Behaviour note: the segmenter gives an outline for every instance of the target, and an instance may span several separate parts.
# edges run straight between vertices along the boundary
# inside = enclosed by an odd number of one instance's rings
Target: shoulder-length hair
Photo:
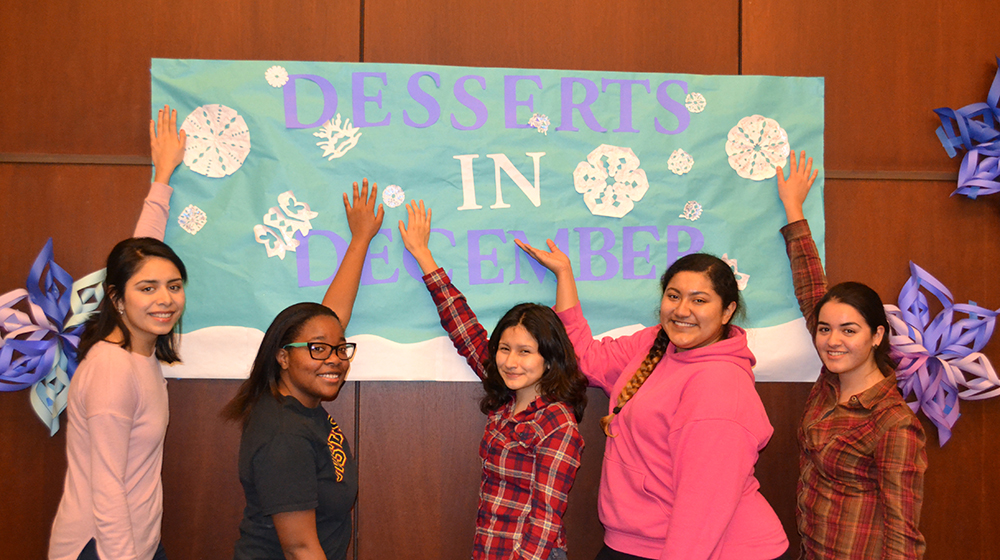
[[[98,312],[88,320],[80,340],[78,355],[81,361],[95,344],[111,335],[117,327],[122,334],[121,348],[131,350],[131,334],[116,307],[123,302],[126,284],[149,258],[163,258],[172,263],[178,270],[184,283],[187,281],[187,273],[183,262],[169,246],[157,239],[146,237],[125,239],[117,244],[108,255],[106,266],[106,275],[103,283],[104,297],[98,306]],[[177,352],[177,334],[182,326],[179,319],[171,332],[157,336],[155,343],[155,357],[166,364],[181,361]]]
[[[481,412],[487,414],[498,409],[514,399],[514,392],[507,387],[498,370],[496,356],[502,335],[508,328],[520,325],[534,338],[538,345],[539,352],[545,361],[546,369],[538,384],[540,396],[548,402],[564,402],[572,409],[578,422],[582,420],[587,401],[586,391],[587,381],[578,366],[574,350],[561,321],[551,308],[533,303],[522,303],[509,310],[501,319],[493,331],[488,344],[489,356],[485,364],[486,377],[483,381],[485,394],[480,403]]]
[[[814,308],[812,320],[810,323],[814,345],[817,331],[819,314],[824,305],[831,302],[837,302],[849,305],[859,313],[867,324],[873,337],[879,326],[883,327],[883,335],[881,340],[874,350],[874,358],[877,366],[882,373],[887,376],[895,371],[898,362],[891,357],[890,334],[890,328],[881,299],[877,292],[865,284],[857,282],[844,282],[834,286],[822,297]]]
[[[290,306],[278,314],[266,331],[257,353],[248,378],[242,383],[233,399],[224,407],[221,413],[223,418],[241,423],[242,428],[245,429],[255,405],[265,393],[270,393],[276,400],[281,395],[278,388],[280,377],[281,367],[277,360],[278,352],[286,345],[293,342],[300,333],[305,323],[316,316],[330,316],[340,322],[339,318],[334,311],[320,304],[311,302],[304,302]]]

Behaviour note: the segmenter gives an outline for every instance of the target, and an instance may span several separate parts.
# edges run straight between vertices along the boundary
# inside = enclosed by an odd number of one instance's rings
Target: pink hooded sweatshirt
[[[672,343],[647,380],[609,425],[613,437],[606,440],[599,499],[599,516],[605,528],[605,543],[614,550],[642,557],[659,559],[766,560],[779,557],[789,544],[778,517],[761,494],[753,471],[759,452],[766,445],[773,431],[754,385],[752,368],[755,362],[742,329],[734,326],[730,337],[705,347],[678,352]],[[619,393],[645,358],[660,328],[653,326],[624,337],[595,341],[579,305],[560,314],[581,366],[591,385],[601,387],[611,398],[609,409],[614,407]]]

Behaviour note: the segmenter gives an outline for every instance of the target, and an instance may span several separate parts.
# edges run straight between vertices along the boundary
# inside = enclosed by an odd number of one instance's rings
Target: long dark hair
[[[586,391],[587,381],[579,369],[574,350],[561,321],[551,308],[533,303],[522,303],[509,310],[501,319],[493,331],[488,344],[489,356],[485,364],[486,377],[483,381],[485,393],[480,403],[481,412],[487,414],[500,408],[514,398],[514,392],[506,386],[496,364],[496,356],[502,335],[508,328],[520,325],[534,338],[547,367],[538,384],[539,393],[547,402],[564,402],[572,409],[578,422],[582,420],[587,400]]]
[[[226,419],[239,422],[245,430],[254,406],[267,391],[276,399],[281,395],[278,389],[281,370],[277,357],[279,350],[293,341],[300,333],[305,323],[316,316],[330,316],[340,322],[339,317],[330,309],[320,304],[311,302],[305,302],[291,305],[277,315],[265,333],[248,377],[241,385],[232,400],[223,408],[221,415]]]
[[[898,362],[890,356],[890,329],[881,299],[877,292],[865,284],[857,282],[844,282],[834,286],[822,297],[814,308],[812,321],[810,323],[814,345],[816,335],[819,315],[822,308],[826,303],[837,302],[849,305],[859,313],[867,324],[873,337],[879,326],[883,327],[883,335],[881,340],[874,350],[874,358],[877,366],[882,373],[887,376],[894,372]]]
[[[81,361],[96,343],[107,338],[118,328],[122,334],[123,339],[119,346],[127,350],[131,350],[131,341],[130,332],[117,309],[117,305],[123,302],[126,284],[149,258],[163,258],[172,263],[178,270],[184,283],[187,281],[186,269],[182,261],[170,247],[161,241],[153,238],[142,237],[125,239],[114,247],[107,258],[105,279],[103,283],[104,297],[98,306],[98,312],[88,320],[80,340],[78,354]],[[177,334],[180,330],[181,323],[179,319],[171,332],[157,337],[155,344],[155,357],[166,364],[181,361],[176,349],[177,343]]]

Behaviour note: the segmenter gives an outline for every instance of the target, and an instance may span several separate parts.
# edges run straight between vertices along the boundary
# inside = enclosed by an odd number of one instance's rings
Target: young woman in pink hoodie
[[[604,546],[596,559],[768,560],[781,556],[789,543],[774,511],[759,492],[754,470],[759,451],[766,445],[773,431],[755,388],[752,367],[756,360],[747,346],[745,330],[730,323],[741,311],[739,290],[730,266],[712,255],[694,254],[679,258],[661,277],[660,323],[621,338],[594,339],[579,302],[570,261],[550,239],[548,252],[518,243],[526,252],[555,273],[558,283],[556,309],[576,350],[580,366],[591,385],[600,387],[610,396],[609,413],[601,422],[608,437],[603,462],[598,512],[605,529]]]

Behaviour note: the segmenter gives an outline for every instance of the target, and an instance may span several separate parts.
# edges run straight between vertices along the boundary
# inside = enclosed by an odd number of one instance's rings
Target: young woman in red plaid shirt
[[[918,528],[922,499],[923,478],[927,463],[923,427],[896,388],[895,363],[890,355],[889,327],[879,295],[866,285],[854,282],[841,283],[827,290],[825,275],[802,208],[817,173],[803,150],[797,162],[793,151],[787,180],[778,168],[778,190],[789,223],[782,230],[792,268],[796,296],[824,366],[809,396],[798,433],[801,454],[797,517],[801,540],[800,559],[917,559],[923,556],[925,542]]]
[[[485,392],[479,407],[489,417],[480,447],[483,469],[473,554],[474,559],[566,560],[567,542],[562,520],[584,445],[577,426],[586,405],[586,379],[580,373],[572,346],[558,317],[549,307],[528,303],[516,305],[503,316],[489,337],[464,298],[434,260],[428,245],[432,212],[414,201],[407,206],[408,224],[398,223],[403,241],[425,274],[424,280],[437,307],[442,324],[460,354],[482,380]]]

